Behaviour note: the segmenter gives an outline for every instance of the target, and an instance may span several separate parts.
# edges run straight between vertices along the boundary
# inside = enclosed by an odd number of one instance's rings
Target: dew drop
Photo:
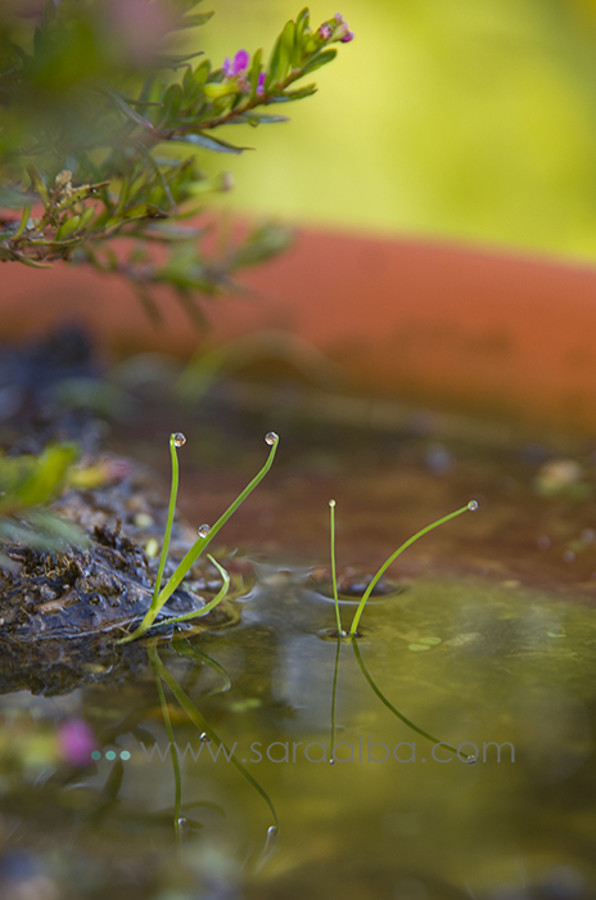
[[[272,431],[267,433],[264,440],[267,445],[271,446],[275,445],[279,441],[279,437],[277,433]]]
[[[183,446],[186,442],[186,438],[184,434],[178,432],[172,434],[172,439],[175,447],[179,447]]]
[[[207,524],[202,524],[197,531],[200,538],[206,538],[211,530],[211,526]]]
[[[185,817],[179,817],[177,820],[177,826],[180,832],[181,831],[185,831],[188,829],[189,825],[188,819]]]
[[[205,743],[210,741],[210,739],[207,733],[205,732],[204,732],[200,734],[199,739],[200,741]]]
[[[278,829],[274,824],[267,829],[267,836],[268,840],[273,840],[277,838],[278,833]]]
[[[335,765],[335,759],[333,758],[332,757],[329,761],[329,765]]]
[[[472,500],[468,503],[467,507],[469,511],[474,511],[478,510],[479,505],[477,500]]]
[[[329,502],[329,507],[333,507],[332,508],[336,506],[336,502],[334,499],[330,499]]]

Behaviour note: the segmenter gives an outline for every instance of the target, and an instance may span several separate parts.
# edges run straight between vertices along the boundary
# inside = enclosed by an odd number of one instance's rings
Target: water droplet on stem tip
[[[479,505],[477,500],[471,500],[468,504],[468,510],[472,511],[476,511],[478,509]]]
[[[183,446],[186,442],[186,438],[184,434],[178,432],[172,434],[172,439],[175,447],[179,447]]]
[[[267,445],[272,446],[276,444],[279,440],[278,434],[272,431],[267,433],[264,440]]]
[[[334,507],[336,506],[336,502],[334,499],[330,499],[329,502],[329,507]]]
[[[203,538],[207,537],[211,530],[211,526],[207,524],[202,524],[197,530],[199,537]]]

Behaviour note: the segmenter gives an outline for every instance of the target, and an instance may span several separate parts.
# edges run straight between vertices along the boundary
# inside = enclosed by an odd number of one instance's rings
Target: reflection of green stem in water
[[[177,841],[181,842],[181,830],[180,826],[182,793],[181,788],[181,776],[178,752],[168,707],[163,688],[162,682],[155,661],[158,657],[156,648],[153,645],[147,648],[148,654],[155,676],[156,685],[159,697],[162,714],[171,750],[170,754],[173,768],[175,787],[174,820],[174,827]]]
[[[340,653],[341,651],[341,635],[338,634],[336,654],[335,658],[334,673],[332,692],[331,719],[331,756],[330,761],[334,763],[333,754],[333,749],[335,745],[336,723],[335,724],[336,701],[338,678]]]
[[[441,741],[419,727],[394,707],[377,686],[365,665],[361,656],[357,639],[352,644],[359,666],[364,676],[375,694],[388,709],[408,727],[418,734],[427,739],[435,744],[439,744],[459,756],[457,748],[443,741]]]
[[[178,638],[172,641],[171,646],[174,651],[180,655],[188,658],[200,664],[209,666],[215,673],[221,677],[223,684],[210,690],[207,694],[207,697],[226,692],[231,688],[231,681],[229,676],[223,666],[210,656],[192,645],[186,638]]]
[[[213,741],[224,750],[226,759],[234,766],[265,801],[273,817],[275,833],[279,832],[279,820],[274,806],[267,792],[238,759],[235,755],[210,727],[202,715],[163,664],[155,646],[148,646],[147,650],[155,671],[166,684],[190,720],[194,724]]]
[[[356,634],[359,622],[365,606],[372,592],[382,576],[389,567],[398,557],[402,552],[427,533],[448,521],[462,514],[467,511],[473,511],[477,509],[478,505],[477,501],[470,501],[467,505],[447,515],[425,527],[407,540],[387,559],[373,577],[366,589],[360,601],[352,622],[349,634],[349,638],[353,638]]]

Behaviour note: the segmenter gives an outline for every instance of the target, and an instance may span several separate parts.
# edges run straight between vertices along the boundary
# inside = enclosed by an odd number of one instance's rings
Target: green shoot
[[[336,500],[329,500],[330,514],[330,546],[331,568],[332,581],[337,628],[337,633],[338,637],[346,636],[342,628],[339,605],[336,570],[335,539],[335,512]]]
[[[347,636],[349,640],[357,636],[359,622],[367,602],[377,584],[385,572],[400,555],[405,550],[424,535],[450,520],[468,511],[476,511],[479,504],[475,499],[464,506],[426,526],[407,540],[385,561],[372,578],[361,598],[351,624],[350,630]],[[331,567],[334,596],[339,637],[344,634],[339,616],[339,608],[335,562],[335,530],[334,515],[335,501],[330,501],[331,517]]]
[[[166,562],[177,497],[178,483],[178,462],[176,449],[184,444],[186,439],[179,432],[170,436],[170,447],[172,463],[172,482],[166,527],[154,593],[150,606],[141,623],[134,631],[117,642],[124,643],[140,638],[149,630],[163,606],[169,599],[205,549],[238,508],[258,485],[269,471],[274,460],[279,440],[277,433],[271,432],[265,436],[265,441],[271,449],[264,465],[255,476],[211,528],[203,525],[199,529],[199,537],[182,559],[162,589],[161,582]],[[218,605],[227,595],[230,581],[228,573],[216,562],[212,556],[208,555],[209,559],[218,570],[223,580],[223,585],[215,598],[198,610],[165,620],[164,624],[172,624],[205,615]]]
[[[172,474],[170,495],[166,525],[160,557],[153,598],[153,603],[157,603],[157,599],[162,585],[163,574],[167,558],[176,505],[179,482],[179,466],[177,452],[177,448],[182,446],[186,443],[186,439],[184,435],[180,433],[171,433],[169,442],[171,461],[171,468]]]
[[[214,598],[197,611],[193,611],[165,619],[160,620],[160,625],[171,625],[190,620],[198,616],[204,616],[222,602],[228,592],[230,584],[230,577],[228,572],[208,553],[207,557],[217,570],[222,578],[222,586]]]
[[[477,501],[473,500],[463,507],[443,517],[420,530],[413,536],[407,540],[386,560],[373,577],[363,594],[353,619],[349,634],[351,639],[357,634],[357,630],[360,619],[366,604],[372,592],[382,576],[389,567],[397,558],[406,549],[423,536],[446,522],[468,511],[473,511],[477,509],[478,505]]]

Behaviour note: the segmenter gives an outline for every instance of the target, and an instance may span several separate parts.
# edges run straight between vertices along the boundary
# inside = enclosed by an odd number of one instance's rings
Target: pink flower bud
[[[91,753],[97,746],[96,742],[90,727],[84,719],[70,719],[62,722],[58,727],[58,739],[61,755],[68,764],[75,766],[87,766],[91,761]]]

